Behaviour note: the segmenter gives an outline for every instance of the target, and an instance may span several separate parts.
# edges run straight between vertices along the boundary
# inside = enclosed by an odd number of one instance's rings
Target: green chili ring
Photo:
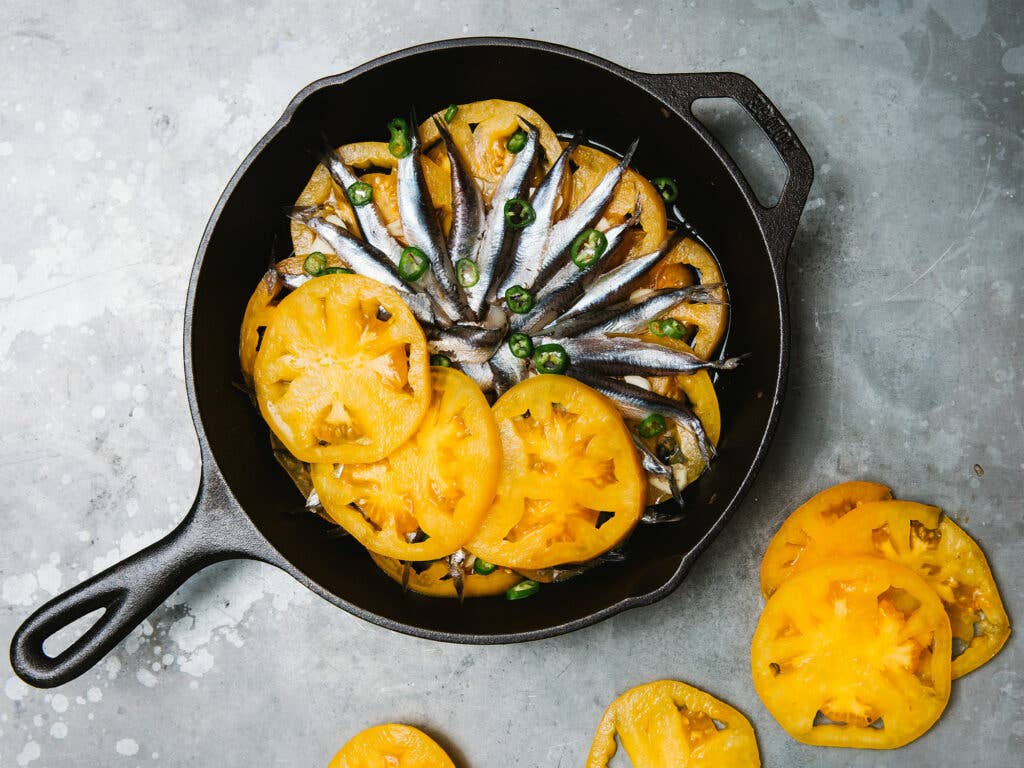
[[[327,266],[327,258],[322,252],[314,251],[307,255],[303,263],[303,271],[307,274],[314,277],[319,276]]]
[[[476,285],[479,281],[480,275],[479,268],[476,262],[467,258],[462,258],[457,261],[455,265],[456,276],[460,285],[466,288]]]
[[[417,281],[427,270],[429,263],[426,256],[422,250],[414,246],[409,246],[402,251],[398,265],[398,271],[401,278],[407,281]]]
[[[536,219],[536,213],[534,209],[528,201],[518,198],[513,198],[506,201],[503,208],[505,221],[510,228],[518,230],[526,227],[533,223]]]
[[[659,192],[663,200],[667,203],[672,203],[677,199],[679,194],[677,182],[673,178],[663,176],[654,178],[651,183]]]
[[[430,356],[430,365],[438,367],[452,367],[452,361],[448,356],[440,354],[434,354]]]
[[[608,246],[606,235],[598,230],[594,229],[587,229],[580,233],[573,241],[570,252],[572,261],[581,269],[585,269],[596,263],[605,252]]]
[[[447,108],[444,113],[443,118],[445,122],[450,124],[455,117],[458,111],[459,107],[455,104],[450,104]]]
[[[508,339],[508,345],[510,350],[514,357],[521,359],[527,359],[532,356],[534,349],[533,343],[531,337],[525,333],[519,332],[513,332]]]
[[[326,267],[319,272],[317,276],[323,276],[335,274],[356,274],[352,269],[344,267]]]
[[[505,594],[507,600],[517,600],[529,597],[537,593],[541,587],[538,582],[530,580],[524,580],[507,590]]]
[[[475,560],[473,567],[473,572],[479,575],[483,575],[484,576],[489,575],[497,569],[497,566],[481,559],[478,556]]]
[[[511,312],[518,314],[526,314],[533,308],[535,300],[533,294],[527,289],[519,285],[514,285],[506,290],[505,295],[506,305]]]
[[[538,372],[542,374],[562,374],[567,370],[570,360],[568,354],[561,345],[554,343],[540,345],[534,349],[533,362]]]
[[[390,154],[395,157],[400,159],[408,156],[411,150],[411,146],[408,123],[403,118],[395,118],[388,122],[388,129],[390,133],[390,139],[388,145]]]
[[[664,417],[660,414],[656,413],[652,413],[642,420],[637,427],[637,433],[643,438],[648,439],[656,437],[666,431],[667,425]]]
[[[372,201],[373,197],[373,187],[368,183],[361,181],[356,181],[347,188],[346,195],[350,203],[356,207],[360,207]]]
[[[515,154],[520,152],[525,147],[527,140],[527,136],[526,132],[519,128],[512,135],[505,144],[508,151]]]

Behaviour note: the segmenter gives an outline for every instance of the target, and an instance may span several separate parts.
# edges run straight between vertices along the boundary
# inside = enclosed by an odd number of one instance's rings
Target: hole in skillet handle
[[[814,177],[813,164],[809,155],[787,121],[759,87],[744,75],[729,72],[642,75],[650,89],[678,112],[717,152],[722,160],[734,171],[734,175],[752,202],[774,261],[782,269]],[[738,104],[761,129],[787,169],[788,174],[775,203],[769,206],[762,202],[734,158],[694,111],[695,102],[726,99]]]

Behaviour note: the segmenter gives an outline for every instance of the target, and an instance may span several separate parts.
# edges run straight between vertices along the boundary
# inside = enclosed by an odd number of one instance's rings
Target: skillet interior
[[[402,631],[456,641],[497,642],[554,634],[596,620],[621,604],[647,602],[668,590],[737,494],[765,439],[780,380],[784,330],[776,279],[756,218],[723,164],[695,130],[653,96],[616,73],[557,51],[477,45],[425,51],[363,69],[354,77],[313,90],[297,107],[291,120],[254,158],[235,184],[213,228],[196,280],[191,328],[194,405],[214,459],[238,502],[293,572],[332,601],[374,621]],[[238,329],[249,293],[266,267],[274,243],[276,259],[287,255],[290,245],[283,209],[292,204],[316,164],[312,152],[324,131],[335,145],[385,135],[385,123],[399,111],[413,106],[421,117],[448,104],[492,97],[520,100],[536,109],[558,131],[582,127],[595,142],[622,149],[638,134],[642,140],[634,164],[648,173],[675,175],[680,181],[680,207],[717,253],[727,276],[733,305],[729,345],[731,353],[752,352],[737,371],[721,377],[718,386],[724,429],[717,461],[685,494],[689,516],[684,523],[638,529],[629,542],[629,557],[623,564],[599,568],[569,583],[545,588],[531,600],[512,604],[498,598],[458,602],[406,595],[377,569],[355,541],[328,537],[326,524],[309,516],[287,514],[301,507],[301,499],[269,451],[267,429],[248,399],[231,384],[240,379],[237,355]]]

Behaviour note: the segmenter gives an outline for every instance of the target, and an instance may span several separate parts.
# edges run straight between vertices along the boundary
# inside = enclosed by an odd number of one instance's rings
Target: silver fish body
[[[493,375],[494,391],[499,396],[512,387],[525,379],[527,374],[527,365],[525,361],[513,356],[507,344],[501,344],[489,362]]]
[[[375,202],[371,201],[367,204],[352,207],[364,239],[371,245],[386,254],[393,264],[398,265],[403,247],[388,229],[382,218]],[[321,163],[326,167],[332,178],[345,192],[359,180],[344,162],[338,152],[327,145],[322,154]]]
[[[581,141],[581,134],[576,134],[551,167],[534,192],[530,200],[535,216],[534,221],[521,230],[512,251],[508,271],[497,281],[493,297],[501,297],[512,286],[518,285],[528,288],[532,287],[539,272],[546,244],[554,223],[556,204],[561,196],[565,174],[569,172],[569,157]]]
[[[648,473],[654,474],[664,477],[669,486],[670,492],[673,498],[679,506],[683,505],[681,490],[675,476],[675,472],[671,466],[660,459],[647,445],[640,437],[634,434],[632,438],[635,445],[640,453],[643,467]]]
[[[455,276],[440,223],[429,194],[421,163],[421,144],[413,119],[409,130],[410,152],[398,160],[397,202],[406,242],[422,250],[430,264],[432,275],[439,289],[435,298],[438,304],[453,321],[468,316],[469,310]]]
[[[682,303],[719,303],[710,292],[722,284],[708,284],[656,290],[652,290],[640,299],[595,309],[559,322],[545,329],[545,334],[555,337],[573,337],[587,335],[631,334],[644,332],[652,320]]]
[[[578,236],[596,222],[611,199],[616,187],[621,180],[637,147],[638,139],[630,147],[613,170],[607,173],[584,200],[563,219],[553,223],[533,285],[545,285],[564,266],[568,263],[571,257],[571,245]]]
[[[451,170],[452,208],[452,224],[446,244],[451,262],[456,265],[460,259],[475,260],[486,221],[485,207],[480,190],[464,162],[461,154],[444,123],[435,117],[434,122],[442,138]]]
[[[740,358],[729,358],[721,360],[705,360],[686,350],[677,349],[627,336],[611,338],[603,335],[589,335],[576,338],[564,338],[557,341],[567,352],[572,366],[587,369],[599,374],[611,376],[661,376],[690,374],[700,370],[731,370],[737,368]],[[546,343],[554,339],[545,339],[536,343]]]
[[[486,363],[505,340],[505,327],[487,327],[470,323],[457,323],[447,327],[431,326],[424,328],[430,352],[434,354],[444,354],[459,363]]]
[[[482,319],[488,312],[488,299],[494,282],[502,277],[509,267],[509,258],[513,231],[507,224],[504,213],[504,205],[508,200],[525,198],[527,192],[531,169],[539,147],[539,132],[537,127],[524,120],[528,128],[527,141],[499,182],[492,198],[492,206],[487,216],[484,230],[475,258],[480,274],[477,284],[465,290],[470,308],[478,319]]]
[[[626,262],[598,276],[580,299],[562,315],[562,319],[574,317],[594,309],[617,303],[629,296],[638,281],[654,268],[667,250],[667,245],[664,245],[656,251]]]

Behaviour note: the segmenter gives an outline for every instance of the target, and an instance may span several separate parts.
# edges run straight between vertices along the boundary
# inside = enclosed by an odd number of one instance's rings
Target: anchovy
[[[486,363],[505,339],[506,326],[490,327],[468,323],[457,323],[447,327],[429,326],[424,328],[431,354],[445,354],[458,363]]]
[[[619,376],[635,375],[646,376],[661,376],[689,374],[701,370],[734,370],[742,358],[736,357],[719,360],[704,360],[691,352],[641,340],[633,337],[618,337],[612,338],[596,335],[588,335],[577,338],[563,338],[558,341],[568,354],[572,366],[586,369],[602,375]],[[554,340],[539,336],[535,343],[542,344]]]
[[[661,248],[649,254],[630,260],[599,276],[589,287],[581,299],[563,314],[563,319],[576,316],[595,308],[614,304],[628,297],[638,281],[650,271],[660,260],[669,247],[669,240]]]
[[[368,205],[352,206],[364,240],[384,253],[394,265],[398,264],[403,247],[388,229],[382,218],[375,202],[371,201]],[[320,161],[328,171],[337,185],[346,191],[360,179],[345,164],[337,150],[325,141]]]
[[[614,564],[624,562],[628,556],[625,548],[619,547],[606,552],[596,558],[586,562],[572,565],[564,565],[522,572],[523,575],[543,583],[560,583],[576,577],[594,567],[605,564]]]
[[[511,252],[512,230],[507,224],[504,213],[504,204],[509,200],[525,197],[532,168],[539,144],[539,129],[521,117],[520,119],[528,128],[526,143],[499,182],[492,198],[492,207],[487,216],[484,233],[475,256],[480,275],[477,284],[466,289],[468,302],[477,319],[482,319],[488,313],[488,296],[495,280],[500,279],[509,268],[509,256]]]
[[[459,362],[460,369],[476,383],[485,394],[494,390],[494,373],[489,362],[477,363],[467,363]]]
[[[717,283],[653,290],[637,300],[633,300],[605,307],[601,307],[565,320],[561,320],[545,329],[545,335],[555,337],[573,337],[600,334],[630,334],[644,332],[652,320],[681,303],[701,303],[716,304],[721,303],[711,292],[724,284]]]
[[[508,345],[504,344],[499,347],[489,362],[493,373],[494,391],[499,396],[512,387],[526,378],[527,369],[526,362],[512,355]]]
[[[452,321],[469,315],[469,309],[455,276],[439,220],[430,197],[421,163],[421,146],[414,115],[410,122],[409,136],[410,152],[398,160],[397,194],[399,212],[407,242],[423,251],[431,265],[433,277],[440,289],[435,299]]]
[[[400,277],[395,266],[382,251],[355,236],[343,227],[318,215],[319,211],[316,207],[297,207],[290,210],[289,217],[306,225],[326,241],[339,257],[357,273],[375,280],[398,291],[420,322],[434,324],[448,324],[434,310],[433,298],[428,294],[415,292],[411,285]],[[285,277],[285,284],[291,288],[298,287],[313,278],[302,273],[291,280]]]
[[[465,576],[465,565],[467,557],[466,551],[461,548],[446,558],[448,570],[448,576],[452,579],[455,590],[459,600],[461,602],[464,596]]]
[[[545,246],[554,223],[556,204],[562,192],[565,175],[569,170],[569,157],[582,140],[582,135],[577,132],[541,181],[530,200],[536,219],[522,230],[512,252],[508,271],[499,281],[493,295],[500,298],[511,287],[517,285],[528,287],[533,285],[540,268]]]
[[[567,374],[598,391],[613,400],[627,418],[641,420],[653,413],[658,413],[678,426],[692,432],[695,436],[703,459],[707,464],[714,453],[714,449],[709,442],[701,421],[691,409],[681,402],[620,380],[594,374],[570,365]]]
[[[685,512],[680,509],[663,510],[656,507],[648,507],[640,519],[641,524],[655,525],[679,522],[686,518]]]
[[[443,122],[434,117],[434,122],[444,143],[450,167],[452,198],[452,223],[447,242],[447,248],[452,263],[457,264],[460,259],[475,260],[486,221],[485,208],[482,196],[477,185],[462,159],[462,155],[456,146],[449,131]]]
[[[539,289],[535,307],[526,315],[512,315],[510,322],[511,329],[532,333],[546,326],[557,318],[569,307],[579,300],[585,292],[588,284],[592,284],[600,275],[602,266],[608,262],[624,239],[626,232],[635,226],[636,219],[631,219],[611,229],[606,233],[607,245],[605,250],[594,264],[582,269],[573,263],[566,264],[548,283],[548,290]]]
[[[616,187],[621,180],[637,147],[639,139],[636,139],[613,170],[607,173],[584,200],[564,218],[553,225],[544,249],[544,254],[533,285],[545,285],[554,274],[569,262],[571,255],[571,246],[577,236],[596,222],[612,197]]]
[[[658,457],[638,435],[631,434],[634,443],[641,455],[642,465],[647,472],[665,477],[673,498],[679,506],[683,507],[683,501],[678,483],[673,468]]]

